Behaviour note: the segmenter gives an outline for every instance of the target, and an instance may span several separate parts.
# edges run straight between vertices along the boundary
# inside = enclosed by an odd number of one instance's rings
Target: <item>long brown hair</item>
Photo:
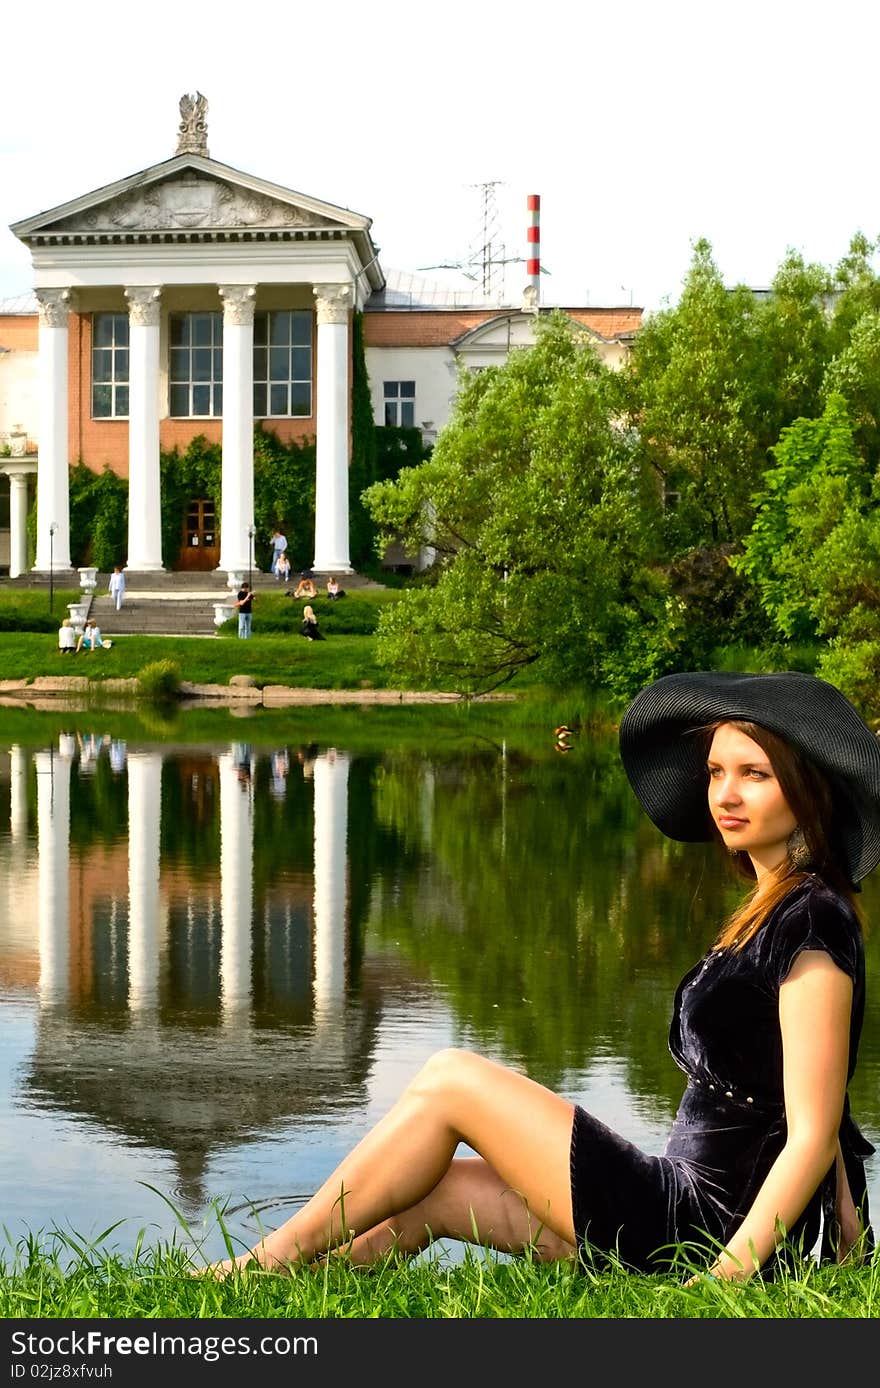
[[[830,783],[817,767],[782,738],[760,725],[747,721],[730,719],[720,721],[705,729],[707,755],[715,731],[722,725],[732,726],[757,743],[768,756],[782,792],[803,835],[809,854],[809,867],[797,867],[788,856],[758,883],[753,865],[746,851],[737,851],[731,855],[738,874],[753,883],[753,889],[722,927],[715,942],[715,948],[742,948],[789,892],[810,875],[819,876],[849,901],[858,914],[852,884],[840,864],[840,857],[834,841],[834,803]]]

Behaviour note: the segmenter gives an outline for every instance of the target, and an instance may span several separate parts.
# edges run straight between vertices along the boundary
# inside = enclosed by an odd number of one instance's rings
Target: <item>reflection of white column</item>
[[[221,848],[221,954],[220,969],[221,1003],[225,1013],[239,1013],[249,1007],[251,991],[251,941],[253,874],[253,799],[250,773],[243,776],[233,749],[218,758],[220,776]]]
[[[160,438],[159,434],[160,288],[132,288],[124,290],[129,306],[130,363],[129,374],[129,480],[127,569],[134,571],[162,571],[160,485]]]
[[[129,1006],[134,1011],[155,1006],[158,998],[159,959],[159,885],[162,757],[158,752],[132,753],[128,757],[129,969]]]
[[[314,286],[317,312],[316,453],[315,545],[313,568],[318,571],[350,572],[348,483],[349,479],[349,318],[353,297],[351,285],[321,284]]]
[[[70,569],[68,442],[68,322],[70,306],[70,290],[46,289],[36,291],[39,307],[38,353],[39,401],[39,434],[35,571],[64,570]]]
[[[21,746],[16,744],[10,748],[10,836],[13,843],[23,849],[27,835],[28,812],[27,799],[27,780],[28,760],[26,752]]]
[[[69,817],[71,762],[50,751],[37,752],[34,757],[37,776],[38,854],[38,907],[40,972],[38,990],[41,1003],[48,1004],[65,1000],[69,990]]]
[[[221,481],[221,553],[218,568],[241,575],[248,570],[250,553],[249,529],[253,523],[253,335],[255,286],[219,286],[224,308],[223,337],[223,403]]]
[[[28,793],[30,756],[20,745],[10,747],[10,829],[8,847],[0,842],[0,877],[5,878],[5,921],[9,930],[19,938],[37,942],[39,927],[37,877],[38,869],[36,852],[30,850],[27,837],[28,825]]]
[[[317,1027],[340,1008],[345,994],[347,875],[347,830],[349,757],[332,749],[316,759],[313,768],[314,792],[314,990],[315,1020]]]

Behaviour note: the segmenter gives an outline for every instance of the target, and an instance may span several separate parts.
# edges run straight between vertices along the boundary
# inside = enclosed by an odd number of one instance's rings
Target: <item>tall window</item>
[[[254,319],[254,416],[258,418],[273,417],[304,417],[312,414],[312,312],[308,310],[257,312]]]
[[[127,418],[129,413],[129,319],[127,313],[98,313],[93,315],[92,356],[92,416],[96,418]]]
[[[415,381],[384,381],[384,425],[396,427],[413,427],[415,423]]]
[[[214,417],[222,415],[223,352],[223,321],[221,312],[199,312],[171,315],[169,322],[170,356],[170,415],[180,417]]]

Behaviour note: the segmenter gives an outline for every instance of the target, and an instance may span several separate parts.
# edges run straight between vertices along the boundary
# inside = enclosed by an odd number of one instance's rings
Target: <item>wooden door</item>
[[[219,563],[219,535],[216,526],[215,502],[209,498],[199,498],[190,500],[186,513],[180,561],[180,568],[189,571],[206,571],[216,569]]]

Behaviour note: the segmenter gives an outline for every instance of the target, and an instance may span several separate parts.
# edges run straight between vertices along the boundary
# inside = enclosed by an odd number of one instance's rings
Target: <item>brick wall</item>
[[[472,329],[493,319],[509,314],[510,310],[497,308],[470,310],[395,310],[366,311],[364,315],[365,345],[373,347],[422,347],[446,345]],[[565,308],[561,311],[606,338],[610,338],[621,332],[637,331],[641,323],[642,312],[641,308]]]
[[[38,346],[38,317],[33,314],[21,314],[17,315],[0,315],[0,346],[15,351],[36,351]]]
[[[69,454],[71,465],[83,461],[97,473],[108,467],[120,477],[128,477],[129,426],[127,420],[95,419],[91,417],[91,372],[92,318],[90,313],[70,315],[69,358]],[[193,438],[201,435],[216,444],[222,444],[222,420],[212,418],[190,419],[165,417],[160,419],[160,449],[169,452],[176,446],[183,453]],[[307,418],[279,418],[267,420],[265,426],[285,443],[295,441],[301,443],[315,439],[315,414]]]

